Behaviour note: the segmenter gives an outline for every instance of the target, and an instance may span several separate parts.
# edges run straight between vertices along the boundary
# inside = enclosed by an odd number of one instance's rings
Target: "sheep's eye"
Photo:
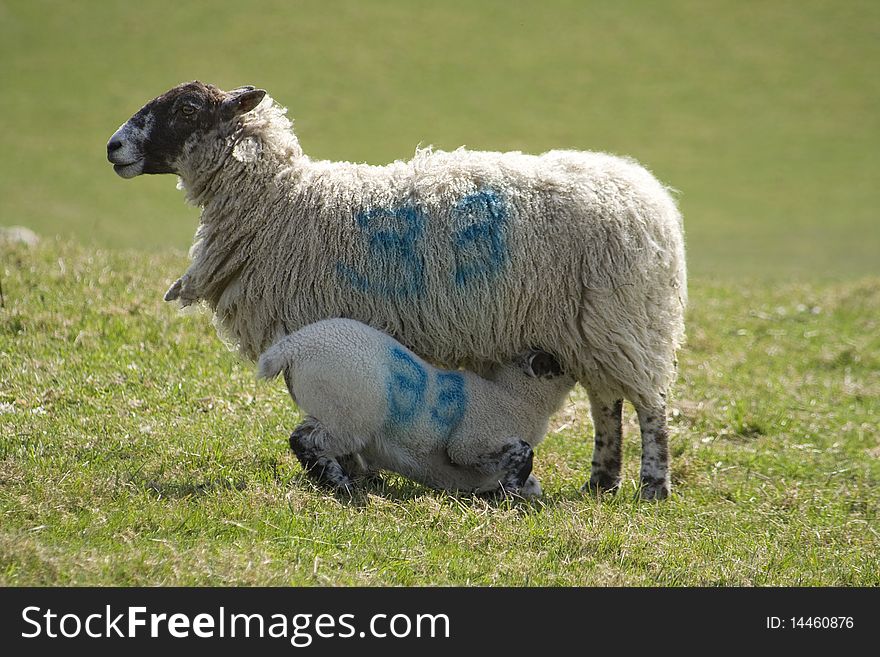
[[[183,115],[188,116],[193,115],[196,111],[196,107],[190,104],[183,104],[180,109]]]

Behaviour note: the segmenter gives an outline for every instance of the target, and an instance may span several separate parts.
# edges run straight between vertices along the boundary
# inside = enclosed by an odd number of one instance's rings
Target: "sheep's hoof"
[[[534,499],[542,496],[542,488],[539,482],[534,475],[530,475],[526,480],[522,487],[517,492],[520,496],[526,499]]]
[[[335,458],[320,453],[313,443],[312,436],[315,427],[304,423],[291,433],[289,441],[290,446],[309,478],[317,484],[333,491],[351,495],[355,488],[354,482],[346,471]]]
[[[334,459],[326,457],[319,457],[313,461],[305,462],[300,458],[301,465],[309,478],[318,485],[333,492],[351,495],[355,489],[355,483]]]
[[[351,494],[355,488],[355,483],[334,459],[319,459],[319,462],[309,469],[309,475],[318,483],[337,492]]]
[[[368,465],[366,461],[359,454],[352,454],[336,458],[342,468],[355,483],[358,487],[377,488],[383,486],[384,480],[380,471]]]
[[[670,495],[670,486],[668,478],[659,478],[647,477],[641,479],[640,492],[640,496],[642,500],[651,501],[656,501],[665,500]]]
[[[385,480],[380,472],[373,472],[356,478],[358,484],[371,489],[380,488],[385,485]]]

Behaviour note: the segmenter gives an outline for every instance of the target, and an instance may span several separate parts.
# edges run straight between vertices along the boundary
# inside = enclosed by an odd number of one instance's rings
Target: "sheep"
[[[258,377],[271,378],[283,372],[290,396],[310,418],[291,434],[290,445],[307,472],[317,481],[335,489],[351,490],[354,484],[344,463],[357,463],[363,471],[391,470],[436,489],[482,493],[498,489],[528,497],[540,495],[540,485],[531,474],[533,449],[546,435],[549,418],[562,404],[575,380],[563,374],[552,355],[531,349],[509,363],[495,366],[484,379],[468,371],[443,370],[432,366],[386,334],[352,319],[327,319],[312,324],[282,338],[259,357]]]
[[[621,485],[621,404],[627,398],[636,408],[642,436],[640,491],[644,499],[663,499],[670,493],[666,400],[677,373],[676,353],[684,338],[686,271],[682,218],[669,190],[633,160],[596,152],[556,150],[539,155],[458,150],[417,149],[414,158],[382,166],[313,160],[303,153],[285,111],[264,90],[246,86],[227,92],[197,81],[179,85],[146,104],[115,132],[107,144],[108,158],[119,176],[176,173],[188,200],[202,209],[187,271],[170,287],[165,298],[185,306],[202,301],[212,311],[219,336],[251,360],[281,337],[322,319],[345,316],[381,329],[429,362],[446,368],[466,367],[479,373],[534,346],[547,350],[588,392],[595,431],[595,447],[587,492],[614,491]]]

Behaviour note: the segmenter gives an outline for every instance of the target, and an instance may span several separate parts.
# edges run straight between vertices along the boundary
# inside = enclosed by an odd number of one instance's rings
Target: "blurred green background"
[[[704,277],[844,278],[880,272],[878,155],[880,144],[880,3],[875,1],[707,2],[695,0],[613,2],[464,0],[438,2],[317,0],[264,2],[94,1],[0,0],[0,225],[24,224],[44,236],[58,234],[90,244],[158,250],[188,248],[199,212],[185,205],[172,176],[118,180],[105,160],[106,139],[143,103],[181,81],[198,78],[228,88],[248,83],[265,87],[294,116],[300,141],[310,156],[381,163],[410,156],[418,143],[449,149],[462,145],[477,149],[544,151],[555,147],[602,150],[633,156],[681,194],[692,275]]]

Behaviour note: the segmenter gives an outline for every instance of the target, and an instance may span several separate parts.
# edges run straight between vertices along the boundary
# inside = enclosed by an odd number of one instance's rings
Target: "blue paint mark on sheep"
[[[426,369],[411,356],[407,351],[396,346],[389,349],[389,359],[390,373],[387,385],[388,411],[388,417],[390,425],[404,425],[410,423],[422,409],[428,382],[428,375]]]
[[[396,208],[376,208],[359,213],[355,218],[366,244],[368,267],[367,272],[361,273],[341,262],[337,263],[337,272],[356,289],[362,292],[397,298],[419,297],[424,294],[424,260],[419,248],[424,233],[425,216],[417,207],[407,204]]]
[[[456,266],[454,275],[456,283],[461,287],[476,279],[488,279],[497,273],[507,261],[508,253],[506,241],[506,231],[508,212],[506,204],[501,196],[491,189],[483,189],[462,198],[456,205],[453,211],[453,219],[456,224],[470,223],[455,233],[454,238]]]
[[[458,424],[464,415],[467,404],[467,397],[463,375],[457,372],[439,372],[436,377],[437,387],[437,399],[431,411],[431,421],[439,429],[443,431],[452,431]]]
[[[361,272],[342,262],[336,264],[337,273],[355,289],[365,294],[400,299],[423,297],[426,291],[424,240],[427,217],[422,210],[410,203],[391,208],[378,207],[358,213],[355,219],[365,245],[366,255],[366,270]],[[451,220],[456,228],[449,246],[454,260],[454,268],[451,275],[457,286],[464,287],[473,281],[490,279],[500,271],[508,260],[506,233],[508,218],[507,204],[501,195],[491,188],[486,188],[462,197],[451,210]]]

